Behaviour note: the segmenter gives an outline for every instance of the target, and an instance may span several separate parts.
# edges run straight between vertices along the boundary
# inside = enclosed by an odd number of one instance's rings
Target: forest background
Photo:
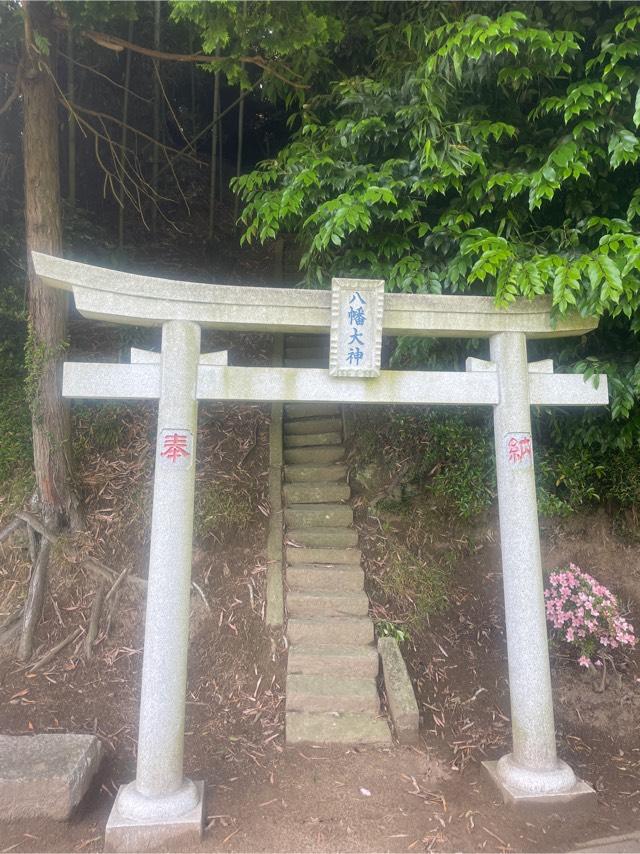
[[[333,274],[385,278],[388,291],[491,294],[504,307],[516,298],[550,294],[556,314],[572,310],[601,317],[598,331],[583,339],[534,343],[530,357],[553,357],[557,370],[609,374],[612,408],[603,413],[535,411],[540,510],[561,515],[602,502],[615,511],[626,532],[635,537],[640,481],[640,348],[638,344],[640,285],[640,135],[640,7],[623,3],[198,2],[4,2],[0,3],[0,478],[6,506],[22,504],[33,491],[34,458],[40,509],[48,525],[82,524],[74,495],[69,416],[55,382],[68,341],[66,299],[43,291],[28,269],[27,248],[145,273],[158,271],[158,259],[170,257],[186,279],[225,281],[224,259],[242,243],[277,241],[301,261],[291,285],[327,288]],[[406,443],[428,429],[436,438],[429,453],[406,478],[449,493],[463,517],[487,506],[494,494],[490,425],[484,416],[462,412],[439,419],[402,412],[392,421]],[[461,366],[465,355],[484,355],[482,342],[403,339],[390,343],[390,364],[396,368]]]

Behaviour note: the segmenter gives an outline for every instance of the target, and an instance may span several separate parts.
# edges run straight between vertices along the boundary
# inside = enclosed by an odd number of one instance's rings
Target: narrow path
[[[338,404],[308,404],[286,405],[284,423],[284,492],[286,539],[288,638],[289,645],[286,711],[286,742],[390,744],[389,725],[381,715],[377,683],[379,665],[373,624],[369,616],[357,532],[353,526],[353,512],[344,455],[342,412]],[[328,367],[328,339],[324,336],[286,336],[285,341],[285,366],[306,367]]]

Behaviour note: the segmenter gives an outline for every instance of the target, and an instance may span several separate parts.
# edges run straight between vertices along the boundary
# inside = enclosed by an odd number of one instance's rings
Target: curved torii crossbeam
[[[490,361],[468,358],[466,372],[382,371],[378,377],[329,376],[329,370],[227,367],[225,354],[200,354],[200,327],[267,332],[323,333],[332,328],[331,292],[206,284],[165,280],[105,269],[32,252],[35,271],[45,284],[73,292],[77,310],[87,318],[128,324],[162,326],[161,354],[132,350],[131,364],[64,364],[63,395],[76,398],[159,399],[158,428],[136,780],[121,789],[107,824],[107,850],[140,850],[141,844],[168,844],[190,830],[200,835],[203,815],[203,787],[183,777],[183,748],[193,515],[195,443],[198,399],[486,405],[493,407],[513,740],[512,752],[486,767],[508,802],[562,802],[594,794],[557,755],[552,701],[531,434],[530,405],[606,405],[608,401],[606,376],[554,375],[551,360],[528,364],[526,339],[582,335],[597,327],[597,319],[570,315],[553,319],[549,299],[519,300],[504,311],[489,297],[385,294],[382,330],[389,335],[489,338]]]

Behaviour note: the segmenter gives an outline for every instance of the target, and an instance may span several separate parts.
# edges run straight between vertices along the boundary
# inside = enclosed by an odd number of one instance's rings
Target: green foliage
[[[636,417],[640,371],[640,349],[635,335],[640,329],[640,185],[638,179],[640,105],[637,64],[640,53],[640,6],[590,3],[588,15],[574,4],[518,4],[516,8],[497,4],[400,4],[403,20],[395,26],[377,28],[377,54],[362,72],[338,81],[328,94],[309,99],[300,114],[300,130],[278,156],[232,184],[244,199],[245,241],[266,240],[284,232],[296,232],[305,248],[302,263],[308,285],[324,287],[333,274],[384,277],[389,290],[404,292],[490,293],[503,308],[517,299],[549,294],[557,314],[574,308],[584,314],[617,318],[629,357],[622,364],[602,340],[600,363],[611,372],[612,413],[619,421]],[[568,369],[584,369],[584,363],[566,362]]]
[[[253,496],[249,491],[232,484],[208,480],[206,483],[199,484],[196,495],[194,515],[194,531],[197,538],[201,539],[210,536],[221,543],[246,529],[252,521],[255,511]]]
[[[432,494],[444,505],[461,518],[467,519],[475,516],[490,505],[495,494],[495,473],[493,443],[490,430],[487,424],[481,425],[472,423],[459,416],[428,416],[424,419],[423,428],[427,435],[426,449],[414,476],[427,483]]]
[[[388,620],[379,620],[375,622],[376,633],[378,637],[393,637],[400,645],[408,640],[409,640],[410,635],[407,629],[399,623]]]
[[[21,482],[29,478],[32,462],[31,435],[31,418],[24,391],[23,378],[18,374],[10,374],[13,365],[0,358],[0,369],[2,376],[0,383],[0,394],[2,398],[2,405],[0,409],[0,435],[2,439],[0,446],[0,482],[3,486],[3,494],[6,494],[8,484],[15,480]]]
[[[306,2],[287,3],[239,2],[188,0],[171,0],[171,19],[175,22],[194,26],[200,35],[203,53],[211,55],[220,47],[224,60],[217,65],[203,64],[201,68],[210,72],[221,69],[230,83],[239,83],[244,88],[249,88],[251,82],[246,65],[241,64],[240,57],[260,55],[264,60],[265,73],[262,79],[262,93],[270,97],[283,97],[287,100],[297,96],[301,103],[306,96],[306,84],[310,77],[327,63],[327,49],[340,40],[343,30],[332,4],[317,4]],[[301,86],[291,88],[292,82]]]

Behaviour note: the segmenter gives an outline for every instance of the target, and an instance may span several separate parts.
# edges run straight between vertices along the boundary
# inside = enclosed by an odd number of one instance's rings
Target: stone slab
[[[386,746],[391,745],[391,734],[386,721],[381,718],[377,719],[368,714],[349,713],[340,715],[321,713],[286,712],[286,744],[315,743],[368,744]]]
[[[367,595],[362,591],[337,593],[333,591],[323,592],[304,592],[289,590],[287,597],[287,609],[290,616],[299,617],[340,616],[346,615],[354,616],[363,616],[368,614],[369,602]]]
[[[289,483],[330,481],[334,482],[345,480],[347,472],[346,466],[342,464],[331,464],[327,465],[289,465],[285,467],[284,474],[285,481]]]
[[[286,464],[319,465],[324,465],[334,463],[343,459],[344,455],[344,448],[340,445],[336,446],[315,446],[300,448],[293,448],[285,449],[284,454],[284,459]]]
[[[194,781],[199,793],[199,801],[195,808],[184,815],[162,821],[157,819],[146,821],[130,819],[120,813],[118,806],[124,786],[120,788],[108,820],[105,831],[104,852],[147,852],[163,850],[177,851],[197,845],[202,840],[205,814],[204,781]]]
[[[340,405],[336,403],[300,403],[298,404],[285,404],[285,411],[287,419],[303,419],[315,417],[327,417],[339,415],[340,411]]]
[[[329,503],[309,504],[290,504],[285,511],[285,523],[292,528],[323,527],[347,527],[353,525],[353,508],[347,504]]]
[[[574,850],[583,854],[640,854],[640,831],[635,833],[605,837],[591,840],[579,846]]]
[[[302,547],[307,547],[312,549],[321,548],[349,549],[358,545],[358,534],[357,530],[345,527],[338,527],[329,526],[325,527],[310,527],[287,530],[287,541]]]
[[[284,431],[286,435],[303,435],[327,433],[341,433],[342,429],[342,419],[339,415],[332,417],[316,417],[300,420],[286,420],[284,426]]]
[[[103,754],[101,742],[96,736],[79,734],[42,734],[33,736],[0,736],[0,817],[5,820],[25,818],[43,817],[61,821],[68,819],[89,788],[92,779],[98,769]]]
[[[343,645],[338,646],[332,645],[303,645],[288,648],[288,673],[308,675],[317,674],[329,674],[333,676],[348,676],[361,678],[376,677],[379,671],[379,656],[373,644],[355,646]]]
[[[286,705],[287,711],[354,713],[370,714],[374,719],[380,712],[380,703],[375,678],[356,678],[331,674],[288,674]]]
[[[329,363],[329,359],[320,356],[318,357],[294,358],[284,358],[284,367],[294,367],[302,369],[314,368],[313,369],[327,368]]]
[[[283,463],[283,405],[279,402],[274,402],[271,407],[270,433],[269,436],[269,448],[270,458],[269,463],[271,467],[281,467]]]
[[[283,511],[279,510],[272,513],[270,518],[267,539],[267,561],[282,560],[283,550],[283,544],[282,540],[283,528]]]
[[[359,566],[344,564],[333,567],[318,565],[295,564],[288,567],[287,572],[287,579],[290,590],[304,591],[310,593],[320,593],[325,592],[342,593],[361,592],[364,587],[364,572]]]
[[[267,626],[274,628],[282,627],[284,620],[284,589],[282,560],[273,560],[268,563],[266,574],[266,607],[265,618]]]
[[[357,565],[359,568],[361,561],[361,550],[356,548],[302,548],[290,547],[286,549],[287,563],[293,565],[305,564],[312,565],[318,564],[327,565]]]
[[[329,356],[329,349],[328,344],[322,345],[313,344],[305,346],[287,346],[287,358],[290,360],[313,358],[325,358],[326,364],[328,364]]]
[[[382,662],[383,674],[389,709],[398,741],[403,744],[416,744],[419,737],[419,711],[412,684],[403,657],[396,639],[391,637],[385,637],[378,640],[378,649]]]
[[[325,617],[317,619],[299,618],[290,618],[288,622],[288,636],[291,644],[338,644],[355,645],[372,643],[374,634],[373,625],[369,617],[348,616],[344,617]]]
[[[297,434],[289,433],[285,435],[284,444],[285,448],[329,446],[342,445],[342,437],[341,432],[321,432],[323,433],[303,434]]]
[[[505,804],[516,809],[529,810],[538,810],[548,812],[587,810],[594,808],[596,803],[596,791],[584,781],[578,779],[574,787],[567,791],[555,793],[532,794],[519,791],[504,783],[496,771],[497,761],[483,761],[482,765],[487,775],[499,791]]]
[[[351,491],[348,483],[332,482],[303,483],[285,484],[284,489],[284,498],[289,505],[300,504],[313,504],[334,503],[349,500]]]

